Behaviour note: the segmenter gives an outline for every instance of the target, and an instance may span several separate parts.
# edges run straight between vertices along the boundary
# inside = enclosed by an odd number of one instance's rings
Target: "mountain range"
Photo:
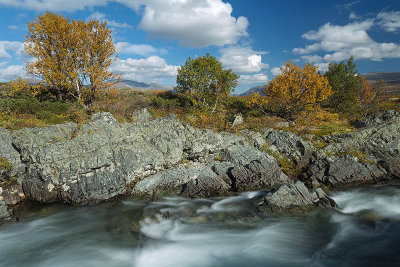
[[[131,80],[123,79],[114,86],[118,89],[127,88],[139,90],[169,90],[167,91],[173,90],[173,86],[160,84],[155,83],[143,82],[135,81]]]

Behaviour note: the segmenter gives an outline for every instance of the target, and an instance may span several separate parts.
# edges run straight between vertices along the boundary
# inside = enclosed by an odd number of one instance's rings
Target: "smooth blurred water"
[[[0,266],[174,266],[365,266],[400,266],[400,187],[397,183],[392,185],[376,186],[333,194],[341,211],[321,208],[304,216],[283,216],[260,214],[251,198],[256,196],[257,192],[244,193],[236,196],[222,199],[209,199],[191,200],[180,198],[168,198],[158,202],[146,203],[134,200],[125,200],[79,208],[62,206],[34,207],[27,207],[19,212],[19,222],[0,226]]]

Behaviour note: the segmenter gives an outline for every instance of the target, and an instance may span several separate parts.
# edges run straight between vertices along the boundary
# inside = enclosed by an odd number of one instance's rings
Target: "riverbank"
[[[45,204],[58,203],[77,205],[89,205],[122,196],[131,196],[153,201],[166,196],[173,197],[206,198],[230,195],[234,193],[256,190],[265,191],[258,202],[259,209],[269,213],[280,213],[290,211],[305,211],[321,205],[335,207],[335,203],[326,193],[329,189],[388,181],[400,177],[400,114],[394,111],[386,111],[364,122],[365,127],[353,133],[322,137],[312,136],[298,136],[292,133],[263,127],[258,132],[243,130],[236,134],[199,129],[183,124],[173,115],[153,120],[147,115],[135,123],[120,123],[109,113],[96,113],[90,121],[83,124],[68,123],[40,128],[26,128],[14,131],[1,129],[0,155],[3,159],[1,197],[2,218],[10,217],[12,206],[25,199]]]

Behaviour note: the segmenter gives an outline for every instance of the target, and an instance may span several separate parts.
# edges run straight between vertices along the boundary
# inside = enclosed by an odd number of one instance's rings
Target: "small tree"
[[[317,70],[317,67],[307,63],[303,68],[289,61],[286,65],[281,67],[282,74],[275,77],[264,90],[263,93],[268,96],[270,106],[272,110],[287,118],[292,119],[294,115],[298,114],[308,108],[314,110],[319,107],[321,102],[325,101],[332,93],[331,87],[328,83],[328,81],[325,76],[320,74]]]
[[[205,56],[194,59],[188,58],[183,66],[178,69],[176,92],[180,93],[187,94],[192,96],[196,105],[202,109],[211,109],[211,114],[215,111],[221,98],[230,94],[237,85],[237,81],[239,76],[233,73],[231,69],[224,69],[219,61],[214,57],[207,54]]]
[[[363,81],[361,77],[356,69],[356,66],[352,57],[350,57],[346,62],[334,63],[330,63],[327,71],[326,76],[332,88],[333,92],[332,96],[329,99],[329,106],[339,113],[344,113],[353,114],[358,113],[360,106],[360,98],[363,93]]]
[[[389,98],[388,93],[384,87],[386,84],[383,79],[381,79],[372,84],[362,77],[362,88],[360,96],[358,98],[360,109],[359,116],[364,117],[370,115],[375,114],[384,109],[384,105],[385,101]]]
[[[93,101],[96,91],[110,86],[115,83],[115,79],[120,77],[107,70],[116,57],[112,57],[115,52],[115,48],[113,43],[110,29],[108,29],[106,23],[95,20],[88,21],[90,22],[70,20],[54,13],[47,12],[28,24],[28,34],[25,41],[25,53],[33,57],[35,61],[27,62],[27,68],[28,72],[42,79],[49,87],[53,89],[56,95],[59,100],[65,100],[71,98],[78,100],[86,105],[91,105]]]

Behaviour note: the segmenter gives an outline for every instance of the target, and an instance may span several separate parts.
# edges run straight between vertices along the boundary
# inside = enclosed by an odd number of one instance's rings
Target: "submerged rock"
[[[321,205],[336,208],[337,206],[334,200],[331,199],[323,190],[319,188],[315,190],[309,190],[302,182],[298,181],[294,183],[288,183],[281,186],[275,190],[267,193],[263,198],[261,203],[259,203],[261,211],[267,212],[278,213],[286,211],[305,211]]]

